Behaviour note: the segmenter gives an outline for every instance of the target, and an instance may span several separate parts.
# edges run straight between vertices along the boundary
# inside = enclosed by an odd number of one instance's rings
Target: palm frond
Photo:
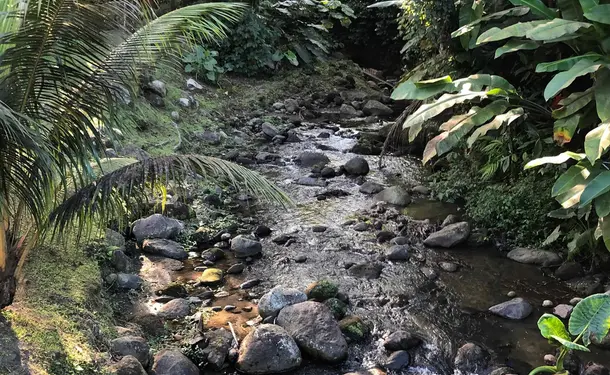
[[[150,200],[159,185],[165,186],[169,181],[183,182],[188,176],[196,174],[203,180],[232,185],[266,201],[287,206],[292,204],[290,198],[276,186],[257,173],[239,165],[221,159],[196,155],[177,155],[152,158],[125,166],[103,176],[95,182],[77,191],[56,208],[49,217],[54,233],[61,233],[70,225],[77,224],[79,231],[87,228],[92,218],[105,222],[113,218],[124,217],[127,211],[138,211],[142,203]]]

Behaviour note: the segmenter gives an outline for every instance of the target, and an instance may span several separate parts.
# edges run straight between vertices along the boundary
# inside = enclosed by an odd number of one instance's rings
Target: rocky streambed
[[[583,297],[603,287],[603,279],[578,279],[576,289],[550,276],[562,259],[550,253],[526,249],[511,253],[510,259],[486,243],[483,232],[461,220],[457,208],[429,201],[427,189],[421,185],[420,161],[406,157],[385,157],[380,167],[378,157],[352,154],[360,130],[327,121],[304,122],[294,121],[284,130],[258,119],[249,125],[261,134],[257,153],[234,151],[225,157],[254,167],[285,190],[297,205],[288,209],[256,203],[242,193],[238,198],[244,206],[255,204],[243,215],[243,225],[192,238],[198,243],[190,250],[175,240],[185,228],[181,222],[158,215],[136,222],[132,230],[143,252],[137,262],[118,251],[112,260],[120,272],[110,275],[108,281],[126,290],[144,285],[148,294],[124,314],[126,328],[120,332],[122,336],[111,343],[111,353],[121,361],[115,367],[117,374],[139,374],[149,368],[155,375],[184,374],[268,374],[284,372],[297,375],[366,374],[451,374],[455,372],[485,374],[522,374],[543,363],[544,356],[555,351],[539,334],[535,324],[539,316],[559,305],[565,318],[574,297]],[[578,370],[591,375],[601,368],[584,366],[589,360],[610,366],[608,353],[596,348],[595,354],[571,362]],[[170,339],[162,346],[176,349],[158,352],[150,359],[150,346],[144,338],[156,330],[169,330]],[[577,269],[572,276],[581,276]]]

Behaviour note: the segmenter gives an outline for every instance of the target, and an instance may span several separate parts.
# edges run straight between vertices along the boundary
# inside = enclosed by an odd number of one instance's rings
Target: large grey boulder
[[[161,307],[158,313],[158,316],[164,319],[180,319],[185,317],[190,314],[190,304],[188,300],[182,298],[178,298],[170,301]]]
[[[244,339],[240,347],[238,360],[236,366],[239,371],[248,374],[276,374],[291,371],[299,367],[301,363],[301,353],[294,339],[280,326],[269,324],[263,324],[255,330],[249,333]]]
[[[129,355],[122,358],[119,362],[115,364],[111,367],[110,372],[113,375],[147,375],[147,374],[142,365],[135,357]]]
[[[231,332],[223,328],[212,331],[205,332],[205,337],[209,343],[207,347],[203,350],[206,355],[208,363],[213,369],[220,370],[224,367],[225,362],[230,351],[234,339]]]
[[[276,323],[285,329],[295,340],[301,350],[316,359],[331,363],[336,363],[344,360],[347,356],[347,343],[338,325],[329,309],[322,303],[309,301],[285,307],[281,310],[277,318]]]
[[[466,222],[461,222],[459,223],[451,224],[446,226],[440,230],[431,234],[424,240],[424,245],[432,247],[441,247],[448,248],[456,246],[467,241],[470,234],[470,225]]]
[[[147,253],[173,259],[180,260],[185,260],[188,258],[188,254],[182,245],[174,241],[166,239],[147,239],[143,241],[142,250]]]
[[[486,350],[475,344],[471,343],[467,343],[458,349],[454,362],[455,368],[464,374],[481,374],[489,367],[491,358],[490,354]]]
[[[178,220],[166,217],[160,214],[154,214],[148,217],[136,220],[133,224],[132,231],[137,241],[141,243],[144,239],[151,238],[169,239],[174,238],[184,229],[183,224]]]
[[[302,153],[298,156],[297,161],[301,167],[309,168],[317,165],[321,166],[325,166],[326,164],[330,163],[330,159],[325,155],[321,153],[315,152],[311,152],[307,151]]]
[[[234,253],[237,258],[245,258],[258,255],[262,252],[262,246],[260,242],[243,235],[239,235],[231,240],[231,249]]]
[[[167,93],[166,84],[163,82],[159,80],[155,80],[151,82],[150,83],[148,87],[151,90],[162,97],[165,97]]]
[[[261,127],[262,131],[266,138],[272,139],[279,134],[279,132],[271,123],[267,122],[266,122],[261,125]]]
[[[379,201],[383,201],[393,205],[402,206],[406,206],[411,203],[411,197],[407,191],[403,188],[399,186],[394,186],[387,188],[375,195],[375,200]]]
[[[520,263],[531,264],[546,266],[558,264],[562,262],[561,257],[556,253],[550,251],[533,249],[519,247],[510,251],[507,256],[510,259],[516,261]]]
[[[180,352],[176,350],[163,350],[155,356],[154,363],[152,370],[151,375],[201,375],[200,371],[195,364]]]
[[[105,236],[105,241],[108,246],[114,247],[121,248],[125,246],[125,239],[123,235],[111,229],[106,229]]]
[[[378,101],[374,100],[370,100],[364,105],[363,110],[364,114],[366,115],[389,116],[393,114],[393,110],[384,104]]]
[[[359,190],[361,193],[368,194],[376,194],[384,190],[384,186],[375,182],[369,181],[367,181],[360,186]]]
[[[118,273],[116,281],[116,286],[121,289],[125,289],[129,290],[133,289],[137,289],[141,286],[143,281],[138,275],[123,273]]]
[[[489,310],[490,312],[501,317],[513,320],[521,320],[526,318],[532,313],[533,309],[530,303],[522,298],[515,298],[506,302],[490,307]]]
[[[367,160],[361,157],[354,157],[347,162],[344,166],[345,171],[347,175],[356,176],[363,176],[369,173],[370,169]]]
[[[259,315],[264,318],[271,316],[276,316],[284,307],[307,301],[307,297],[306,294],[299,290],[291,288],[287,288],[282,286],[276,286],[260,298],[258,306]]]
[[[110,353],[114,356],[119,357],[134,356],[145,368],[150,364],[150,348],[147,342],[144,338],[135,336],[125,336],[114,339],[110,343]]]
[[[339,110],[341,117],[346,118],[356,117],[360,115],[362,113],[355,108],[351,105],[347,104],[342,104]]]

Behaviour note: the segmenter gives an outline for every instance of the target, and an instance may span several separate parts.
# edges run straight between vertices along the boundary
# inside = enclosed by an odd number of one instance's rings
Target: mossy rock
[[[213,268],[207,268],[198,279],[199,282],[206,284],[216,284],[221,282],[223,277],[223,271],[219,269]]]
[[[340,329],[349,341],[354,342],[359,342],[364,340],[368,336],[370,332],[369,328],[359,317],[355,316],[349,316],[342,319],[339,323]]]
[[[343,302],[340,300],[336,298],[331,298],[327,300],[324,303],[329,309],[333,315],[336,320],[341,320],[346,315],[347,311],[347,305]]]
[[[305,293],[307,295],[308,299],[312,299],[321,302],[337,296],[338,290],[338,286],[332,282],[327,280],[321,280],[315,282],[311,284],[306,288]]]

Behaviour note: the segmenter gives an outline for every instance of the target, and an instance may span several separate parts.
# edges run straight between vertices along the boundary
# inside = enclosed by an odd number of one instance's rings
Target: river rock
[[[568,319],[570,316],[572,312],[574,307],[570,305],[566,304],[558,304],[553,310],[553,314],[557,316],[562,319]]]
[[[439,265],[440,268],[446,272],[448,272],[452,273],[457,271],[458,269],[458,265],[454,263],[450,262],[440,262]]]
[[[542,307],[549,308],[554,306],[552,305],[554,305],[552,301],[548,300],[544,300],[542,303]]]
[[[260,298],[258,305],[259,314],[262,318],[275,317],[284,307],[307,301],[307,295],[299,290],[291,288],[287,288],[282,286],[276,286]]]
[[[369,335],[370,331],[369,327],[357,316],[347,316],[339,322],[339,326],[341,331],[350,342],[361,342]]]
[[[330,159],[325,155],[321,153],[307,151],[302,153],[298,156],[297,161],[300,165],[302,167],[306,168],[310,168],[317,165],[322,166],[322,167],[329,163],[330,163]]]
[[[378,101],[374,100],[370,100],[363,106],[363,111],[365,115],[382,116],[389,116],[393,114],[393,110],[384,104]]]
[[[296,112],[299,108],[299,103],[297,100],[293,99],[286,99],[284,102],[285,110],[286,108],[287,113],[292,113]]]
[[[271,235],[272,231],[273,230],[269,227],[261,224],[262,225],[258,225],[253,232],[254,235],[259,238],[267,237],[267,236]]]
[[[150,362],[150,348],[145,338],[134,336],[125,336],[114,339],[110,343],[110,353],[114,356],[120,357],[131,356],[135,357],[142,365],[143,367],[147,367]]]
[[[428,195],[430,194],[430,190],[428,187],[421,185],[417,185],[412,188],[412,192],[417,194],[424,195]]]
[[[408,350],[418,346],[421,344],[421,339],[415,335],[409,332],[402,330],[394,332],[385,339],[383,344],[385,349],[389,351]]]
[[[127,272],[130,270],[131,266],[131,261],[129,257],[121,250],[116,250],[112,253],[111,262],[112,266],[116,269],[121,272]]]
[[[351,105],[347,104],[342,104],[339,110],[341,117],[346,118],[358,117],[361,113],[355,108]]]
[[[178,298],[183,298],[188,296],[187,290],[182,283],[174,282],[156,290],[154,294],[161,296],[168,296]]]
[[[410,362],[410,357],[409,353],[403,350],[399,350],[391,354],[387,360],[384,366],[386,369],[391,370],[398,371],[405,368],[409,366]]]
[[[607,350],[610,349],[610,335],[606,335],[601,341],[595,337],[591,337],[591,342],[596,346]]]
[[[151,238],[169,239],[174,238],[185,228],[180,221],[166,217],[160,214],[155,214],[145,218],[139,219],[134,222],[132,227],[132,231],[137,241],[141,243],[144,239]]]
[[[519,247],[510,251],[507,256],[510,259],[516,261],[520,263],[547,266],[561,263],[561,257],[556,253],[550,251],[533,249]]]
[[[373,279],[378,279],[381,275],[383,267],[381,264],[373,263],[361,263],[352,266],[348,269],[348,273],[352,276],[360,278],[365,278],[370,280]]]
[[[313,299],[317,301],[322,302],[330,298],[334,298],[338,292],[338,286],[334,283],[328,280],[321,280],[312,283],[306,288],[305,293],[309,299]]]
[[[574,290],[580,295],[587,296],[592,294],[599,293],[603,292],[603,282],[606,276],[602,274],[596,275],[589,275],[584,277],[573,279],[567,282],[567,285]]]
[[[347,306],[344,302],[337,298],[330,298],[323,302],[328,308],[331,312],[336,320],[340,320],[344,318],[347,312]]]
[[[522,298],[519,297],[491,307],[489,311],[494,314],[508,319],[517,320],[525,319],[532,313],[533,309],[531,305],[526,301]]]
[[[173,259],[180,260],[186,260],[188,257],[188,253],[184,249],[182,245],[174,241],[166,239],[144,239],[142,246],[142,250],[147,253],[161,256]]]
[[[163,82],[159,80],[153,80],[148,86],[149,89],[162,97],[165,97],[167,93],[166,84]]]
[[[123,248],[125,245],[125,239],[123,235],[111,229],[106,229],[105,234],[105,242],[107,246],[118,248]]]
[[[584,272],[582,267],[579,263],[575,262],[566,262],[559,267],[554,273],[556,277],[564,281],[576,278],[582,276]]]
[[[262,252],[262,247],[261,243],[257,241],[247,237],[243,235],[239,235],[231,240],[231,250],[233,250],[237,258],[245,258],[255,256]]]
[[[344,166],[345,174],[353,176],[363,176],[368,174],[370,170],[367,160],[361,157],[354,157],[347,162]]]
[[[266,122],[261,125],[261,129],[266,138],[272,139],[279,134],[278,130],[271,124],[268,122]]]
[[[455,368],[465,374],[471,373],[474,374],[482,374],[489,365],[491,358],[489,353],[478,345],[471,343],[467,343],[458,349],[454,362]]]
[[[186,86],[187,90],[192,91],[199,90],[203,90],[204,88],[203,86],[194,79],[193,78],[189,78],[186,82]]]
[[[243,272],[245,268],[245,264],[241,263],[238,263],[233,265],[227,270],[227,274],[239,274]]]
[[[120,289],[124,289],[128,290],[137,289],[141,286],[143,281],[138,275],[122,273],[116,274],[116,286]]]
[[[364,370],[360,370],[356,372],[352,372],[344,374],[345,375],[387,375],[386,372],[380,369],[376,368],[371,368],[373,369]]]
[[[453,214],[451,214],[447,216],[442,223],[441,226],[443,228],[449,225],[454,224],[459,222],[460,220],[458,216]]]
[[[369,224],[365,222],[359,222],[361,223],[357,223],[353,228],[355,231],[359,232],[363,232],[368,230],[369,228]]]
[[[152,374],[157,375],[201,375],[200,371],[194,363],[193,363],[178,350],[164,350],[155,355],[154,364],[152,370]]]
[[[296,184],[299,185],[305,186],[320,187],[326,187],[327,183],[326,181],[312,177],[302,177],[298,179],[297,178]]]
[[[204,261],[205,260],[212,262],[216,262],[220,260],[225,258],[225,253],[219,248],[212,248],[202,252],[201,257]],[[224,246],[228,246],[228,243],[224,245]]]
[[[204,270],[202,274],[197,280],[198,281],[204,284],[210,285],[213,284],[217,284],[221,282],[223,278],[223,272],[221,269],[213,268],[209,268],[205,270]]]
[[[285,307],[281,310],[277,318],[277,324],[285,329],[295,340],[301,350],[316,359],[331,363],[336,363],[341,361],[347,357],[347,343],[340,330],[339,326],[326,306],[320,303],[311,301],[308,301]]]
[[[399,186],[394,186],[387,188],[375,195],[375,200],[379,201],[383,201],[393,205],[402,206],[406,206],[411,203],[411,197],[407,191],[403,188]]]
[[[259,279],[251,279],[247,280],[241,284],[240,285],[240,289],[244,290],[253,288],[261,283],[261,280]]]
[[[239,371],[248,374],[273,374],[286,372],[294,370],[300,366],[301,362],[301,353],[294,339],[280,326],[269,324],[263,324],[246,336],[240,345],[239,356],[236,366]]]
[[[610,371],[605,367],[602,365],[594,363],[591,363],[587,365],[585,369],[582,373],[582,375],[610,375]]]
[[[234,339],[231,332],[223,328],[212,331],[205,332],[205,336],[208,341],[208,346],[204,349],[204,353],[207,355],[207,359],[212,368],[218,370],[222,369],[229,353]]]
[[[384,190],[384,187],[380,184],[371,181],[367,181],[360,186],[359,191],[364,194],[370,194],[370,195],[379,193]]]
[[[395,245],[390,248],[386,254],[386,259],[393,261],[405,261],[409,259],[409,246],[405,245]]]
[[[508,375],[517,373],[515,371],[515,370],[509,367],[500,367],[491,371],[489,375]]]
[[[409,244],[409,239],[405,237],[401,236],[399,236],[394,238],[389,242],[393,245],[405,245]]]
[[[465,242],[467,240],[470,233],[470,225],[466,222],[461,222],[459,223],[451,224],[430,235],[424,240],[424,245],[432,247],[441,247],[448,248],[453,247]]]
[[[158,316],[164,319],[180,319],[185,317],[190,314],[190,302],[186,299],[180,298],[178,299],[174,299],[170,301],[159,309]]]
[[[134,356],[129,355],[123,357],[120,361],[112,366],[110,370],[112,375],[147,375],[147,374],[142,365]]]

